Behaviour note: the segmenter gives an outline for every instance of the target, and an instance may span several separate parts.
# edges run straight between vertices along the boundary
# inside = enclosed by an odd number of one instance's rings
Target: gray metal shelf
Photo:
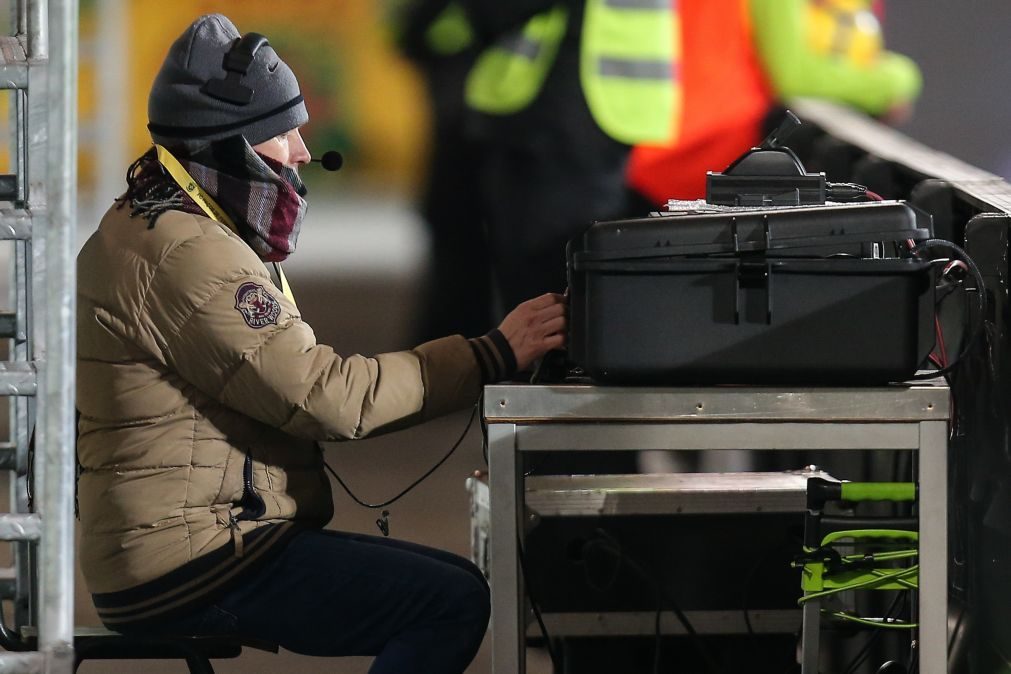
[[[790,472],[710,473],[604,475],[559,475],[527,477],[525,481],[525,503],[531,512],[541,517],[586,517],[642,515],[760,513],[801,513],[805,511],[807,480],[812,477],[833,478],[821,471],[798,471]]]

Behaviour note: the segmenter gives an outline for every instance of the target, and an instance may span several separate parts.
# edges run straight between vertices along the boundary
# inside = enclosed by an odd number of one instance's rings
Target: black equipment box
[[[900,201],[773,208],[739,208],[688,202],[691,208],[638,219],[598,222],[569,243],[567,253],[570,316],[569,357],[593,379],[603,383],[877,384],[908,379],[925,360],[934,346],[934,285],[929,262],[910,256],[909,247],[930,237],[930,217]]]

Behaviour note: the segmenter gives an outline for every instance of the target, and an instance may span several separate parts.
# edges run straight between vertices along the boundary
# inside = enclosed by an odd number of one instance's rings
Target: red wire
[[[885,201],[884,197],[870,190],[865,190],[865,196],[874,201]]]
[[[959,268],[968,271],[968,267],[963,261],[959,260],[950,260],[945,266],[942,271],[942,276],[946,275],[954,268]]]
[[[942,367],[947,367],[948,361],[945,344],[939,318],[935,315],[935,330],[939,357]]]

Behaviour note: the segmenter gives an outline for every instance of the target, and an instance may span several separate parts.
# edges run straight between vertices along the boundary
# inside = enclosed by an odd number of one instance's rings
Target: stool
[[[239,636],[201,636],[125,635],[102,628],[77,627],[74,634],[75,672],[84,660],[109,659],[143,659],[147,660],[178,659],[185,660],[190,674],[214,674],[211,659],[237,658],[245,647],[276,653],[280,650],[277,644]],[[36,649],[35,628],[26,628],[22,630],[27,648]]]

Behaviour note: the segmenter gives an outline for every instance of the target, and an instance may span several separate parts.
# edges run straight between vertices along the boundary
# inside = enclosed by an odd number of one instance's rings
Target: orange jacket
[[[677,4],[681,19],[680,35],[676,37],[682,44],[682,81],[684,104],[679,137],[672,147],[638,146],[632,151],[627,172],[628,185],[658,205],[665,203],[668,198],[694,199],[705,197],[706,170],[721,171],[743,152],[760,141],[762,123],[773,99],[756,52],[751,32],[747,0],[681,0]]]

